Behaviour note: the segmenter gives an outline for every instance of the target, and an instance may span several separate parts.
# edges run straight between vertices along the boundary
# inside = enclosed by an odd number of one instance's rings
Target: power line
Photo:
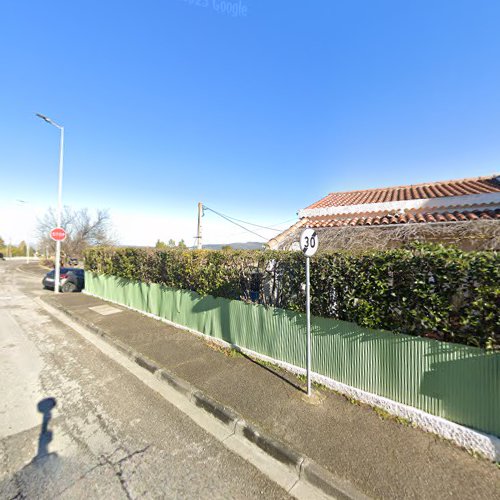
[[[211,210],[211,211],[234,221],[237,221],[242,223],[245,224],[269,230],[277,231],[280,232],[281,230],[272,227],[264,226],[246,221],[242,220],[223,214],[216,212],[208,207],[204,206],[205,209]]]
[[[270,225],[270,229],[275,227],[292,221],[296,221],[298,217],[294,217],[285,221],[282,221],[282,222]],[[243,232],[239,232],[237,233],[231,233],[230,237],[237,237],[243,234],[246,234]],[[280,229],[277,230],[279,231],[283,231],[286,229],[284,228]]]
[[[274,231],[279,232],[283,231],[283,229],[276,229],[275,225],[276,226],[295,220],[297,219],[295,218],[289,219],[285,221],[271,225],[272,226],[265,226],[253,223],[236,218],[225,214],[221,214],[208,207],[204,205],[203,204],[203,208],[209,210],[213,211],[213,212],[232,220],[240,222],[248,225]]]
[[[239,224],[230,218],[230,217],[220,213],[204,205],[203,208],[204,210],[208,210],[223,218],[229,222],[236,225],[241,228],[248,232],[249,232],[265,240],[269,239]],[[245,223],[247,223],[243,221],[239,221]],[[265,227],[263,226],[259,226],[263,228]],[[264,228],[267,229],[271,229],[269,228]],[[240,219],[236,219],[234,220],[238,220]]]
[[[270,227],[275,226],[276,226],[286,223],[293,221],[294,221],[298,218],[296,217],[289,219],[285,221],[275,224],[274,224]],[[278,230],[281,231],[283,231],[283,229]]]
[[[227,216],[229,218],[236,221],[246,224],[256,227],[263,228],[263,229],[275,231],[280,232],[281,230],[272,227],[264,226],[252,223],[238,219],[233,217]]]

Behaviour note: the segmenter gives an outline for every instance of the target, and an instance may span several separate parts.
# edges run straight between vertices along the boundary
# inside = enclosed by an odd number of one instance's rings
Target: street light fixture
[[[63,168],[63,157],[64,135],[64,127],[58,124],[48,117],[38,113],[35,115],[48,123],[54,126],[60,130],[60,139],[59,162],[58,192],[57,220],[57,227],[61,227],[62,211],[62,190]],[[61,242],[56,240],[55,272],[54,281],[54,292],[59,294],[60,268]]]

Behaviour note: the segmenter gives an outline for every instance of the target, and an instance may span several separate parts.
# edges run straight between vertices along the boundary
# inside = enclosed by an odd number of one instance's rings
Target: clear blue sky
[[[242,10],[237,17],[221,13],[221,0],[173,0],[109,1],[3,1],[0,8],[0,110],[0,199],[4,207],[17,198],[28,200],[38,210],[56,203],[58,131],[34,117],[35,112],[43,113],[66,126],[64,204],[109,209],[118,222],[120,238],[127,243],[153,243],[157,237],[192,238],[196,225],[196,203],[200,201],[225,213],[258,223],[273,224],[295,217],[295,212],[332,191],[421,182],[488,174],[500,170],[500,2],[496,0],[341,0],[241,0]],[[229,226],[230,235],[218,230],[227,223],[207,215],[206,241],[257,239]],[[147,220],[161,226],[156,232],[146,225]],[[144,231],[136,229],[144,219]]]

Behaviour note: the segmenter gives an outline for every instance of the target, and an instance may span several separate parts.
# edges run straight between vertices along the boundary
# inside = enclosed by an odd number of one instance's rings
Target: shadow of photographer
[[[43,414],[42,424],[39,436],[37,453],[33,460],[39,459],[49,455],[48,446],[53,439],[53,432],[49,428],[49,424],[52,417],[52,411],[56,405],[56,399],[52,397],[48,397],[39,401],[37,407],[38,411]]]

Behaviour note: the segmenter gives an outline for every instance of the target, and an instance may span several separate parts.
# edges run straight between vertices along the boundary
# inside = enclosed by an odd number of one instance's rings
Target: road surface
[[[41,290],[41,275],[26,274],[18,270],[20,262],[0,262],[0,386],[2,395],[0,405],[0,498],[224,498],[288,498],[288,493],[253,465],[226,447],[215,437],[129,371],[67,325],[53,318],[36,300],[36,296],[51,292]],[[37,273],[33,266],[29,272]]]

